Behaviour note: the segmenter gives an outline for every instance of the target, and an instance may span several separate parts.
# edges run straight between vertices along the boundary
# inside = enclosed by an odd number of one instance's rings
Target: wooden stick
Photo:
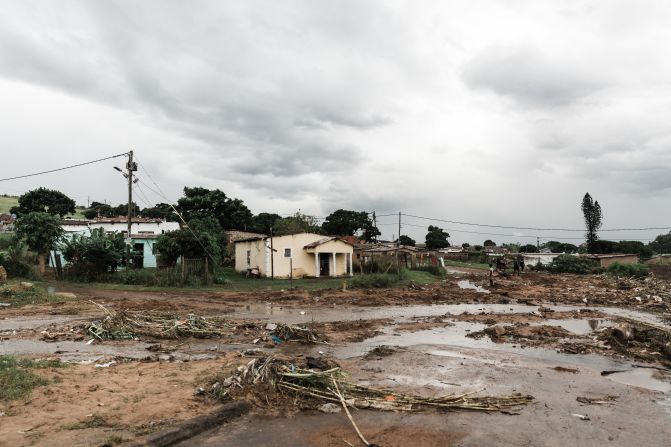
[[[337,381],[332,377],[332,381],[334,385],[336,393],[339,398],[348,418],[352,424],[359,437],[366,447],[370,445],[360,431],[358,427],[352,417],[347,407],[347,405],[343,397],[338,388]]]

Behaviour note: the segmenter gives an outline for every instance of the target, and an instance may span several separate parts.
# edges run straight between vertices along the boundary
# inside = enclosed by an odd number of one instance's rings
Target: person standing
[[[524,258],[520,258],[520,266],[521,272],[524,272],[525,268],[525,265]]]
[[[513,275],[515,275],[515,274],[519,276],[520,274],[520,264],[518,259],[516,257],[513,261]]]
[[[492,264],[490,261],[489,266],[489,278],[490,286],[493,286],[494,284],[493,277],[494,269]]]

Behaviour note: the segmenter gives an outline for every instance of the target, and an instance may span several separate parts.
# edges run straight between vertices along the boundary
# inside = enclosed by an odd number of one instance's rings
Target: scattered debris
[[[502,396],[475,396],[476,392],[434,397],[427,397],[397,393],[387,390],[371,388],[351,383],[348,375],[339,366],[323,371],[317,371],[296,366],[297,362],[270,356],[253,359],[245,366],[240,366],[233,375],[225,379],[216,394],[219,398],[230,399],[242,391],[253,392],[255,386],[268,385],[276,391],[292,394],[303,401],[304,406],[315,408],[326,402],[340,402],[336,386],[340,389],[348,406],[359,408],[366,408],[387,411],[414,411],[429,408],[434,408],[446,410],[463,409],[485,411],[500,411],[505,408],[522,406],[532,401],[534,397],[518,393]],[[268,388],[263,387],[264,396],[267,401]],[[301,404],[296,398],[295,404]]]
[[[577,417],[582,420],[585,421],[589,421],[591,420],[589,416],[587,415],[575,414],[575,413],[571,416]]]
[[[105,363],[101,364],[97,364],[96,363],[95,368],[108,368],[113,365],[117,363],[116,361],[112,361]]]
[[[605,396],[594,397],[590,397],[578,396],[576,399],[578,402],[589,405],[596,405],[611,404],[616,401],[618,396],[610,395],[603,395]]]
[[[363,358],[369,359],[374,358],[380,358],[388,356],[393,354],[397,349],[394,347],[383,345],[376,347],[368,352]]]
[[[307,328],[295,325],[280,324],[276,324],[276,328],[271,332],[272,336],[278,338],[279,342],[286,341],[297,341],[309,344],[324,343],[324,341],[320,335]]]
[[[551,368],[559,372],[564,372],[576,374],[580,372],[580,370],[576,368],[571,368],[559,366],[554,366],[556,367]]]

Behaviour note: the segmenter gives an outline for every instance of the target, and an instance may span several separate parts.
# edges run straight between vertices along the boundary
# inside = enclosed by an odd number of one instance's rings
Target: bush
[[[29,251],[26,244],[17,240],[13,240],[12,243],[5,252],[0,252],[0,263],[6,270],[9,277],[16,277],[27,278],[31,280],[40,280],[39,270],[36,266],[36,255]]]
[[[382,258],[374,258],[367,262],[363,263],[357,262],[353,262],[353,272],[357,273],[361,273],[361,267],[363,266],[363,274],[388,273],[392,273],[396,274],[397,270],[395,260],[389,260]]]
[[[560,255],[552,261],[552,262],[548,267],[548,271],[555,273],[567,273],[580,274],[597,273],[599,269],[597,263],[587,258],[581,256],[565,255]]]
[[[446,276],[446,269],[439,265],[428,264],[430,265],[418,265],[412,270],[424,271],[429,273],[435,276],[442,278]]]
[[[649,273],[649,269],[646,265],[637,263],[633,264],[624,264],[617,262],[615,262],[608,267],[607,271],[609,275],[627,277],[642,278],[646,277]]]
[[[395,283],[397,279],[395,275],[389,274],[366,274],[364,275],[356,276],[351,279],[350,284],[352,288],[387,288],[391,287]]]
[[[401,269],[401,275],[388,273],[386,274],[367,274],[355,276],[349,282],[351,288],[389,288],[394,286],[398,282],[408,277],[405,269]]]

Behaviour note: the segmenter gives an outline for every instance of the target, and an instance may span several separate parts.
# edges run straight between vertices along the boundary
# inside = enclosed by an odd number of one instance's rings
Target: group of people
[[[523,257],[517,257],[513,259],[513,275],[520,275],[520,273],[524,271],[525,267],[525,263]],[[501,274],[506,275],[507,262],[505,257],[499,257],[495,259],[496,265],[496,269],[497,273]],[[494,268],[491,262],[489,264],[490,275],[489,273],[490,287],[494,285],[493,279],[494,273]]]

